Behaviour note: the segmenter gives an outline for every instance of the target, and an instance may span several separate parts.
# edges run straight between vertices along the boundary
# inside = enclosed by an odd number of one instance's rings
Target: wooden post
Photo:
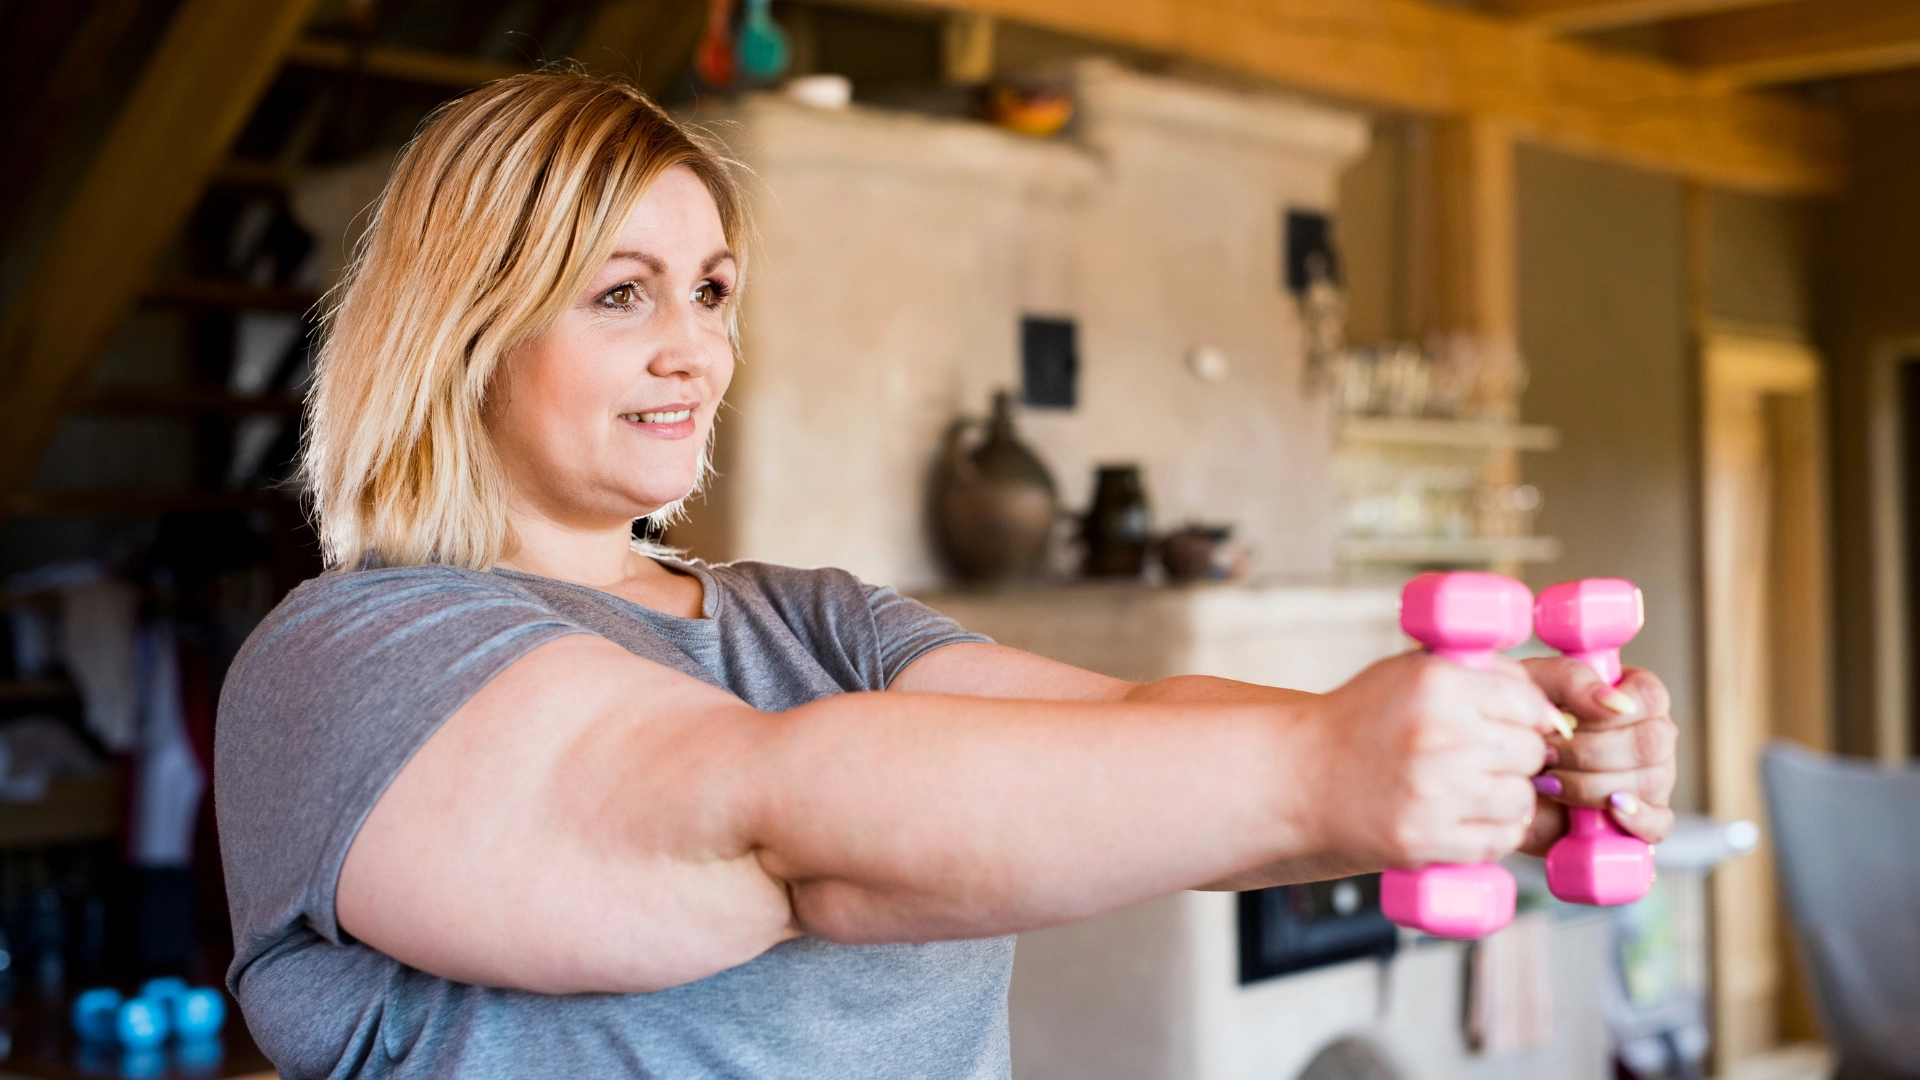
[[[1470,404],[1485,417],[1518,420],[1522,370],[1518,336],[1518,217],[1514,134],[1509,124],[1492,116],[1467,116],[1433,121],[1424,155],[1430,180],[1428,196],[1422,209],[1430,242],[1422,293],[1423,320],[1431,346],[1465,352],[1479,361],[1482,373]],[[1507,448],[1490,451],[1481,482],[1494,488],[1518,484],[1521,480],[1519,451]],[[1492,567],[1497,572],[1518,577],[1522,568],[1517,561],[1501,560]]]
[[[153,263],[180,226],[304,24],[314,0],[184,0],[45,245],[0,326],[0,508],[19,494],[60,414],[149,281]]]
[[[1495,117],[1474,116],[1435,120],[1430,142],[1434,247],[1432,329],[1445,333],[1467,335],[1482,347],[1518,355],[1518,253],[1514,137],[1508,125]]]

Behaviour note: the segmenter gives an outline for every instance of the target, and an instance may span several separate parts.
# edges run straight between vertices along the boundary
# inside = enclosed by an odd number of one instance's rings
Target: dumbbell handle
[[[1548,884],[1555,896],[1564,901],[1599,906],[1609,906],[1630,903],[1642,897],[1651,886],[1654,874],[1651,847],[1619,826],[1604,810],[1587,807],[1569,807],[1569,832],[1550,849],[1546,861]],[[1562,654],[1588,664],[1609,686],[1618,685],[1624,677],[1618,644],[1596,648],[1568,647]],[[1637,602],[1634,624],[1624,637],[1638,629]],[[1548,632],[1543,625],[1542,637],[1557,636]],[[1624,582],[1615,582],[1615,587],[1630,587]]]
[[[1498,648],[1524,641],[1531,623],[1531,596],[1521,583],[1484,574],[1420,575],[1403,592],[1402,627],[1434,655],[1480,671],[1491,667]],[[1381,882],[1381,909],[1394,923],[1441,937],[1474,938],[1494,932],[1512,920],[1517,890],[1513,876],[1497,863],[1433,864],[1413,870],[1384,870]],[[1458,624],[1436,597],[1449,578],[1481,592],[1482,598],[1505,596],[1505,602],[1481,605]],[[1425,606],[1413,604],[1416,597],[1428,598]],[[1524,611],[1516,611],[1506,603],[1519,604]]]

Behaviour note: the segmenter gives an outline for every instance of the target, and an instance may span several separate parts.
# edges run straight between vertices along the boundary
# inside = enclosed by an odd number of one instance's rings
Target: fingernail
[[[1616,791],[1610,795],[1608,799],[1609,803],[1618,813],[1629,816],[1636,815],[1640,809],[1640,802],[1633,794],[1623,791]]]
[[[1632,697],[1617,689],[1611,689],[1599,697],[1599,702],[1617,714],[1624,716],[1640,712],[1640,706]]]
[[[1532,779],[1533,787],[1540,793],[1552,797],[1557,797],[1563,794],[1564,786],[1559,778],[1549,775],[1540,775]]]
[[[1560,758],[1556,748],[1548,746],[1545,750],[1544,764],[1548,767],[1554,767],[1559,764]]]
[[[1562,737],[1570,739],[1578,725],[1578,720],[1572,714],[1562,710],[1554,710],[1553,721],[1556,728],[1561,733]]]

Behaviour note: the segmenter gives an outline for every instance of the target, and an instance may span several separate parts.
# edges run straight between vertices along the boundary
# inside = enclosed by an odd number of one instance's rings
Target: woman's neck
[[[664,613],[687,618],[702,618],[705,613],[704,586],[699,578],[670,570],[655,560],[632,549],[630,522],[613,522],[601,527],[583,527],[560,522],[529,507],[511,506],[508,517],[518,547],[498,564],[502,568],[585,586],[617,596]]]
[[[591,528],[566,525],[538,512],[513,512],[509,517],[516,546],[510,555],[499,562],[503,568],[608,590],[657,566],[650,559],[632,550],[630,523]]]

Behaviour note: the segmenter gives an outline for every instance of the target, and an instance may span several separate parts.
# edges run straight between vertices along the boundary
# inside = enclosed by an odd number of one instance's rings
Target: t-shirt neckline
[[[645,614],[649,619],[664,620],[673,625],[690,627],[715,625],[722,609],[722,594],[711,572],[698,562],[655,555],[647,556],[673,572],[686,573],[696,578],[702,586],[701,617],[688,617],[658,610],[606,590],[574,582],[497,566],[492,572],[509,576],[551,583],[601,596]]]

